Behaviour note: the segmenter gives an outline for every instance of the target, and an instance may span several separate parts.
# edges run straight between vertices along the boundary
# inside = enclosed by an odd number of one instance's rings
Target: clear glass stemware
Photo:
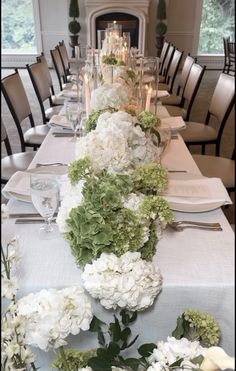
[[[59,203],[59,186],[57,180],[53,177],[48,174],[31,174],[30,179],[31,200],[34,206],[41,216],[45,219],[45,223],[40,229],[40,237],[43,239],[48,239],[54,237],[56,232],[55,227],[51,224],[55,211],[56,213]]]
[[[74,142],[77,140],[77,130],[79,129],[82,115],[84,113],[84,109],[82,104],[78,102],[74,102],[68,101],[66,103],[66,116],[69,123],[74,133],[73,138],[69,140],[71,141]]]

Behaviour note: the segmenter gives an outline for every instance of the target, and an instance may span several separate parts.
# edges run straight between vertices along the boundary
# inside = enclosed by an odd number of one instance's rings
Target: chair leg
[[[205,155],[205,144],[202,144],[202,149],[201,154],[204,155]]]

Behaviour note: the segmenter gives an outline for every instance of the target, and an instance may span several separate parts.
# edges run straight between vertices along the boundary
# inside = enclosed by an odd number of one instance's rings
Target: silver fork
[[[176,221],[178,222],[173,222],[169,224],[170,227],[177,231],[181,231],[186,228],[203,229],[208,230],[221,231],[222,229],[221,225],[218,223],[208,223],[204,222],[186,221]]]

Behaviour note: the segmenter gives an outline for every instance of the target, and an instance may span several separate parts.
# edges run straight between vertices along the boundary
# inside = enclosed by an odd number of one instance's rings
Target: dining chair
[[[167,54],[168,49],[170,45],[170,43],[169,42],[165,40],[163,45],[159,59],[159,72],[160,76],[162,74],[164,62]]]
[[[223,37],[224,54],[224,64],[222,72],[225,73],[227,73],[229,65],[229,57],[228,42],[230,41],[230,37]]]
[[[7,155],[2,158],[1,159],[1,184],[6,184],[13,174],[17,171],[24,171],[27,169],[34,157],[36,152],[32,151],[13,153],[12,150],[10,143],[9,137],[7,133],[6,128],[2,119],[1,117],[1,143],[4,143]]]
[[[45,76],[43,63],[37,62],[30,65],[28,63],[26,66],[28,72],[33,86],[37,97],[39,102],[40,107],[44,124],[48,122],[53,115],[58,115],[63,105],[55,105],[53,102],[49,86],[47,77]],[[50,106],[46,109],[46,103]]]
[[[197,154],[193,154],[192,156],[203,176],[209,177],[220,178],[225,186],[229,193],[235,191],[235,148],[234,150],[231,159],[226,157],[209,155]]]
[[[200,64],[194,63],[193,63],[190,70],[185,87],[183,93],[183,99],[180,105],[180,106],[169,105],[165,105],[165,107],[170,115],[171,116],[182,116],[185,121],[188,121],[190,116],[191,110],[196,96],[202,79],[206,68],[206,66],[201,66]]]
[[[228,74],[233,74],[231,75],[235,76],[235,42],[228,42],[228,49],[229,63],[227,71]]]
[[[165,90],[169,92],[170,93],[172,93],[175,80],[180,64],[183,54],[183,52],[182,52],[177,49],[175,49],[168,71],[166,77],[166,83],[159,83],[158,86],[158,90]]]
[[[66,47],[63,39],[62,41],[58,43],[58,49],[62,64],[64,72],[64,74],[66,82],[68,82],[72,81],[73,75],[71,72],[71,70],[69,58]]]
[[[41,55],[36,57],[36,60],[38,63],[42,63],[43,71],[45,75],[45,78],[48,82],[49,88],[51,92],[51,96],[53,104],[56,105],[60,105],[64,104],[64,102],[65,98],[59,94],[55,94],[55,90],[53,84],[52,78],[48,64],[43,52],[42,51]]]
[[[173,45],[169,45],[169,46],[166,57],[163,64],[163,68],[161,74],[159,72],[159,83],[166,83],[167,79],[167,76],[170,64],[175,50],[175,47]]]
[[[52,60],[56,73],[58,80],[59,86],[61,91],[66,88],[72,87],[72,83],[70,82],[68,83],[66,78],[63,66],[58,48],[59,47],[55,47],[55,48],[50,50],[50,52]]]
[[[35,150],[39,147],[45,138],[50,128],[46,125],[36,125],[34,121],[33,117],[29,103],[23,83],[17,69],[16,68],[14,73],[5,77],[1,80],[1,84],[2,92],[12,116],[16,125],[20,140],[21,146],[21,151],[25,152],[26,147],[31,147]],[[23,132],[22,125],[25,119],[29,120],[31,128]]]
[[[220,153],[220,144],[224,128],[226,123],[234,104],[235,92],[235,77],[224,73],[221,73],[219,77],[212,96],[206,117],[205,121],[204,123],[190,122],[186,122],[186,128],[181,134],[184,140],[188,147],[191,145],[201,145],[201,153],[205,155],[205,146],[211,144],[215,144],[215,153],[218,157]],[[208,124],[214,121],[214,127]]]
[[[159,101],[161,101],[162,105],[166,105],[181,106],[183,103],[183,93],[192,65],[197,62],[196,59],[189,55],[187,55],[184,62],[181,73],[179,78],[177,87],[176,94],[172,93],[167,97],[163,97],[159,98]]]

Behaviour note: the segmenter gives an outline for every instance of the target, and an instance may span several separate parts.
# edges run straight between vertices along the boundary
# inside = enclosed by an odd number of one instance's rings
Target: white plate
[[[13,198],[22,201],[27,202],[31,202],[30,189],[30,174],[32,173],[58,175],[62,175],[67,173],[67,166],[45,166],[28,170],[24,172],[18,171],[11,177],[9,181],[2,190],[2,194],[8,199]]]
[[[222,200],[218,200],[220,201],[207,199],[205,200],[203,199],[202,198],[200,202],[193,198],[192,199],[193,202],[190,202],[191,198],[186,198],[182,197],[178,198],[182,201],[178,202],[176,201],[171,199],[171,196],[163,196],[168,202],[171,209],[171,210],[176,211],[191,213],[208,212],[216,209],[221,207],[226,203]],[[200,175],[187,173],[169,173],[169,178],[173,179],[182,180],[187,180],[202,179],[206,177]],[[175,198],[176,200],[176,197],[172,197]]]

